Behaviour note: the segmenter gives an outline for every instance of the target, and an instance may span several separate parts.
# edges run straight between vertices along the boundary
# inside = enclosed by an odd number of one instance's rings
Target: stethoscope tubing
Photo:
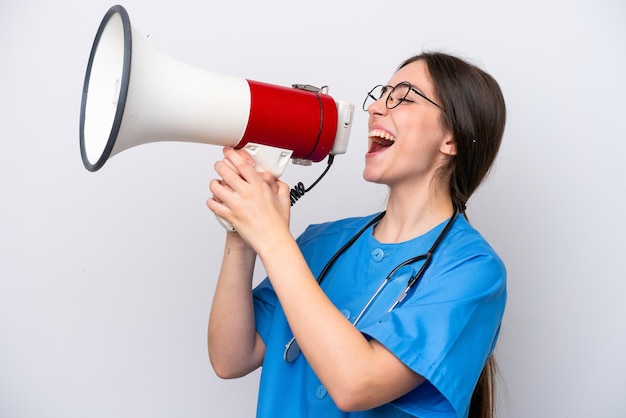
[[[425,260],[424,263],[416,274],[410,277],[405,288],[387,311],[388,314],[403,301],[411,289],[419,283],[432,260],[432,256],[451,228],[460,212],[459,210],[455,210],[453,214],[446,224],[434,243],[426,253],[410,258],[399,264],[389,273],[381,284],[368,301],[352,323],[355,327],[377,297],[384,288],[394,274],[401,268],[421,260]],[[352,246],[361,235],[373,225],[379,222],[384,216],[386,212],[381,212],[361,229],[334,254],[324,267],[316,280],[320,286],[328,271],[334,264],[339,257]],[[294,337],[286,344],[283,357],[284,361],[291,363],[298,357],[301,351]]]

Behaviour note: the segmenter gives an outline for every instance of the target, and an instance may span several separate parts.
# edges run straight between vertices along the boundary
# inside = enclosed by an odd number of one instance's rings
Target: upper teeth
[[[369,136],[372,138],[380,138],[393,142],[395,142],[395,138],[393,135],[386,131],[379,129],[375,129],[371,131],[370,130]]]

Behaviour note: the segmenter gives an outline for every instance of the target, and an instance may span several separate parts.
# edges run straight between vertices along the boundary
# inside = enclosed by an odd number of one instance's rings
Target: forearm
[[[235,233],[228,233],[227,235],[221,269],[217,284],[211,309],[208,330],[208,349],[211,363],[215,371],[220,377],[229,378],[242,376],[257,368],[261,363],[264,352],[263,343],[257,335],[255,325],[252,295],[252,281],[256,256],[255,252]]]

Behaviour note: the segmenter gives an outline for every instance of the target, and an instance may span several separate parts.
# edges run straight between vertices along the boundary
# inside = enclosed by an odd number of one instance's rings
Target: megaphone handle
[[[294,151],[262,144],[252,143],[245,144],[244,150],[250,155],[254,162],[255,169],[259,172],[270,172],[275,178],[279,178],[283,173],[290,158]],[[233,225],[226,220],[218,216],[216,216],[220,224],[229,232],[235,232],[236,230]]]
[[[236,229],[227,221],[223,218],[220,217],[216,215],[216,217],[219,223],[229,232],[236,232]]]

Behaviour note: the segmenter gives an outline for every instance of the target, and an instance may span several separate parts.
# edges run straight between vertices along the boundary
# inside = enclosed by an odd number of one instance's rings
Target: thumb
[[[290,200],[290,191],[289,185],[279,180],[276,181],[277,190],[276,194],[281,201],[287,199],[285,200]]]
[[[283,215],[287,221],[288,224],[290,219],[291,201],[291,190],[289,186],[285,183],[281,181],[277,181],[278,190],[277,195],[278,200],[280,205],[281,211]]]

